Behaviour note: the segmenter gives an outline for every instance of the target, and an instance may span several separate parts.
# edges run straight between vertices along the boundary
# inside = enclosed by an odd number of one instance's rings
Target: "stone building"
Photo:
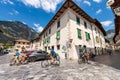
[[[107,3],[107,5],[111,7],[112,10],[115,17],[114,21],[115,25],[115,35],[113,39],[114,41],[115,44],[116,42],[115,49],[117,51],[119,51],[120,47],[119,40],[120,42],[120,0],[108,0]]]
[[[62,57],[60,58],[64,58],[65,54],[62,52],[66,52],[68,57],[69,58],[73,59],[77,59],[81,49],[85,49],[86,52],[89,52],[90,49],[97,54],[101,54],[103,50],[105,47],[105,40],[104,35],[105,37],[106,33],[99,21],[96,19],[91,18],[87,13],[86,13],[77,5],[71,0],[66,0],[62,7],[59,10],[47,25],[44,29],[39,36],[39,42],[38,40],[39,49],[50,51],[48,50],[53,49]]]
[[[20,50],[18,51],[27,50],[30,48],[30,41],[23,39],[19,39],[21,40],[15,40],[14,43],[15,41],[14,50]]]

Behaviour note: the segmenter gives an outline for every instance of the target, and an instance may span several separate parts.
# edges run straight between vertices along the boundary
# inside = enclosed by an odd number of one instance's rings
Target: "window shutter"
[[[60,26],[60,21],[58,21],[57,24],[57,28],[61,27]]]
[[[80,18],[76,17],[76,20],[77,24],[81,25],[80,24]]]
[[[50,42],[50,36],[47,41],[49,44]]]
[[[89,32],[88,34],[89,40],[91,39],[90,36]]]
[[[86,37],[87,42],[89,39],[90,41],[90,34],[86,32],[85,31]]]
[[[79,29],[77,29],[78,34],[78,38],[81,38],[81,30]]]
[[[84,20],[84,24],[85,28],[87,28],[87,24]]]
[[[60,38],[60,31],[58,31],[56,35],[56,39],[59,40]]]

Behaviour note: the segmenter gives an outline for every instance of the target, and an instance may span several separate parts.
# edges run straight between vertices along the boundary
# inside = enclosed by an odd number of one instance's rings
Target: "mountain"
[[[107,33],[106,39],[110,41],[113,41],[113,38],[115,34],[115,29],[111,29],[105,32]]]
[[[25,39],[29,40],[33,39],[38,36],[38,33],[33,29],[29,27],[27,27],[29,26],[21,22],[17,21],[0,21],[0,29],[1,29],[3,33],[0,33],[0,43],[4,43],[13,41],[17,39]]]

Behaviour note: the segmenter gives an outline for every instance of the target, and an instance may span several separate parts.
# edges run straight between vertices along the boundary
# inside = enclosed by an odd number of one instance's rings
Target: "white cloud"
[[[18,15],[19,13],[17,10],[13,9],[11,10],[13,11],[8,13],[11,15]]]
[[[105,21],[102,21],[101,24],[106,27],[107,27],[111,26],[113,22],[109,20]]]
[[[85,0],[82,2],[86,4],[89,6],[91,6],[91,3],[89,1]]]
[[[96,14],[98,14],[102,12],[102,10],[100,9],[96,11]]]
[[[38,24],[34,23],[34,27],[35,25],[34,30],[35,30],[40,33],[41,31],[42,33],[43,27],[39,25],[41,24]]]
[[[10,0],[1,0],[0,2],[3,4],[13,4],[11,5],[15,4]]]
[[[11,12],[8,13],[11,15],[13,15],[13,13]]]
[[[41,8],[47,12],[54,12],[56,9],[57,5],[63,1],[64,0],[43,0],[45,1],[41,0],[21,0],[26,6],[31,6],[37,8]],[[19,0],[19,1],[20,1],[20,0]]]
[[[14,9],[13,9],[13,13],[16,15],[20,13],[16,10]]]
[[[93,1],[98,3],[102,2],[102,0],[93,0]]]

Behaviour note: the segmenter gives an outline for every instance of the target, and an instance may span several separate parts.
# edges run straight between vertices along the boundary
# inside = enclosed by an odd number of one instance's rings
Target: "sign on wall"
[[[106,4],[108,5],[106,6],[111,6],[114,2],[114,0],[108,0]]]
[[[115,14],[118,16],[120,16],[120,7],[118,7],[114,9]]]

